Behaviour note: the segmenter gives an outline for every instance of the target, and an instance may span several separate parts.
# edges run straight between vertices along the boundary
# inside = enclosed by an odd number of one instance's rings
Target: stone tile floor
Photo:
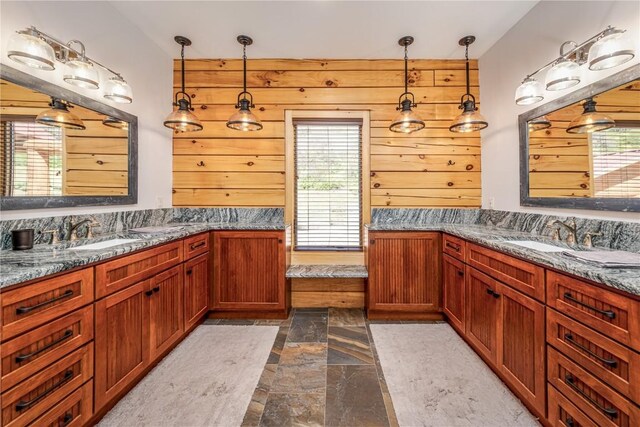
[[[244,325],[277,325],[280,329],[271,352],[244,418],[243,426],[290,426],[294,425],[315,426],[398,426],[390,395],[382,372],[368,325],[361,309],[332,309],[295,309],[287,320],[209,320],[205,323]],[[420,322],[374,322],[379,323],[424,323]]]

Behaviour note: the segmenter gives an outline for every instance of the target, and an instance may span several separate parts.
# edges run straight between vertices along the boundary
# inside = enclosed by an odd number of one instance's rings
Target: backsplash
[[[557,219],[564,221],[569,217],[517,212],[477,209],[372,209],[372,223],[408,223],[431,224],[441,223],[491,225],[501,228],[524,232],[536,236],[550,236],[552,230],[545,225],[551,220]],[[593,246],[640,253],[640,223],[580,218],[576,218],[578,243],[582,242],[587,232],[601,232],[602,236],[593,237]],[[565,230],[561,230],[561,236],[564,237]]]
[[[11,249],[11,230],[27,228],[32,228],[36,231],[34,239],[34,244],[48,243],[50,236],[40,234],[46,230],[58,230],[61,237],[66,231],[70,223],[91,217],[102,225],[94,230],[96,235],[116,233],[124,231],[131,228],[160,225],[172,222],[217,222],[250,223],[257,222],[282,224],[284,220],[284,208],[167,208],[162,209],[137,210],[85,215],[72,215],[0,221],[0,249]]]

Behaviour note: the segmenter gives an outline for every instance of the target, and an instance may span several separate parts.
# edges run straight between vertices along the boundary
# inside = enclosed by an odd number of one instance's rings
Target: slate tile
[[[260,425],[266,427],[297,426],[322,427],[324,423],[325,397],[323,393],[317,394],[296,394],[270,393],[261,420]]]
[[[365,364],[374,364],[374,360],[370,346],[366,328],[364,327],[330,327],[328,335],[328,364],[333,365],[346,364],[350,365]]]

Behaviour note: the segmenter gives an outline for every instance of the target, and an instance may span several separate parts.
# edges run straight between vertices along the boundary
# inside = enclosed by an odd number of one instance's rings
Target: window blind
[[[61,128],[38,124],[28,119],[20,119],[18,120],[2,120],[0,129],[2,133],[2,153],[0,166],[2,171],[2,188],[4,196],[47,196],[62,195],[62,132]]]
[[[600,132],[591,133],[591,142],[595,197],[633,198],[640,197],[640,122],[617,122],[616,127]]]
[[[362,202],[361,197],[361,123],[329,122],[295,122],[295,146],[295,250],[360,250],[362,246],[361,233]]]

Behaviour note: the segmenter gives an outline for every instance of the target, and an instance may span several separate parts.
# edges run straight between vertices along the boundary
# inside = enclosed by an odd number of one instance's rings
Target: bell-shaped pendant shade
[[[457,117],[454,120],[452,124],[449,129],[453,132],[457,132],[462,133],[478,131],[483,129],[487,127],[488,123],[480,113],[476,111],[465,111]]]
[[[55,70],[55,54],[53,48],[45,41],[38,37],[27,32],[19,32],[12,35],[9,39],[7,50],[7,56],[16,62],[21,63],[33,68],[44,70]]]
[[[528,78],[523,81],[521,85],[517,88],[515,96],[515,101],[517,105],[530,105],[542,101],[544,98],[543,91],[543,87],[541,83],[536,80],[531,78]]]
[[[530,132],[533,132],[550,128],[552,124],[551,123],[549,119],[545,116],[541,116],[541,117],[536,118],[528,122],[528,128]]]
[[[66,62],[66,70],[63,78],[65,82],[80,87],[88,89],[99,89],[99,76],[92,63],[85,59],[80,58]]]
[[[609,117],[596,111],[596,102],[589,98],[584,104],[584,109],[583,113],[571,122],[567,128],[566,132],[569,133],[579,134],[596,132],[605,130],[615,126],[615,121]]]
[[[50,104],[51,108],[41,112],[36,118],[35,121],[40,124],[57,127],[80,130],[86,129],[86,127],[80,118],[69,111],[67,104],[63,101],[54,98]]]
[[[589,70],[596,71],[612,68],[627,62],[635,56],[635,51],[631,39],[627,36],[625,32],[611,28],[605,31],[606,35],[592,45],[588,53],[589,63]]]
[[[117,103],[132,103],[132,90],[128,83],[121,78],[117,76],[111,78],[105,83],[104,88],[104,98],[105,98]]]
[[[548,71],[545,79],[546,89],[550,91],[564,90],[580,83],[581,79],[581,70],[579,65],[575,62],[564,59],[558,62]]]
[[[203,129],[203,126],[198,118],[187,108],[183,108],[181,103],[180,107],[172,112],[164,121],[164,126],[172,129],[177,132],[184,132],[199,131]]]
[[[251,112],[250,108],[241,108],[231,116],[225,125],[230,128],[241,131],[257,131],[262,130],[263,126],[260,120]]]
[[[418,131],[425,127],[425,123],[421,119],[416,112],[415,112],[411,108],[407,109],[403,109],[396,117],[392,122],[389,128],[392,132],[406,133],[410,133]]]
[[[102,124],[109,127],[126,130],[128,129],[128,124],[126,121],[122,120],[109,116],[102,120]]]

